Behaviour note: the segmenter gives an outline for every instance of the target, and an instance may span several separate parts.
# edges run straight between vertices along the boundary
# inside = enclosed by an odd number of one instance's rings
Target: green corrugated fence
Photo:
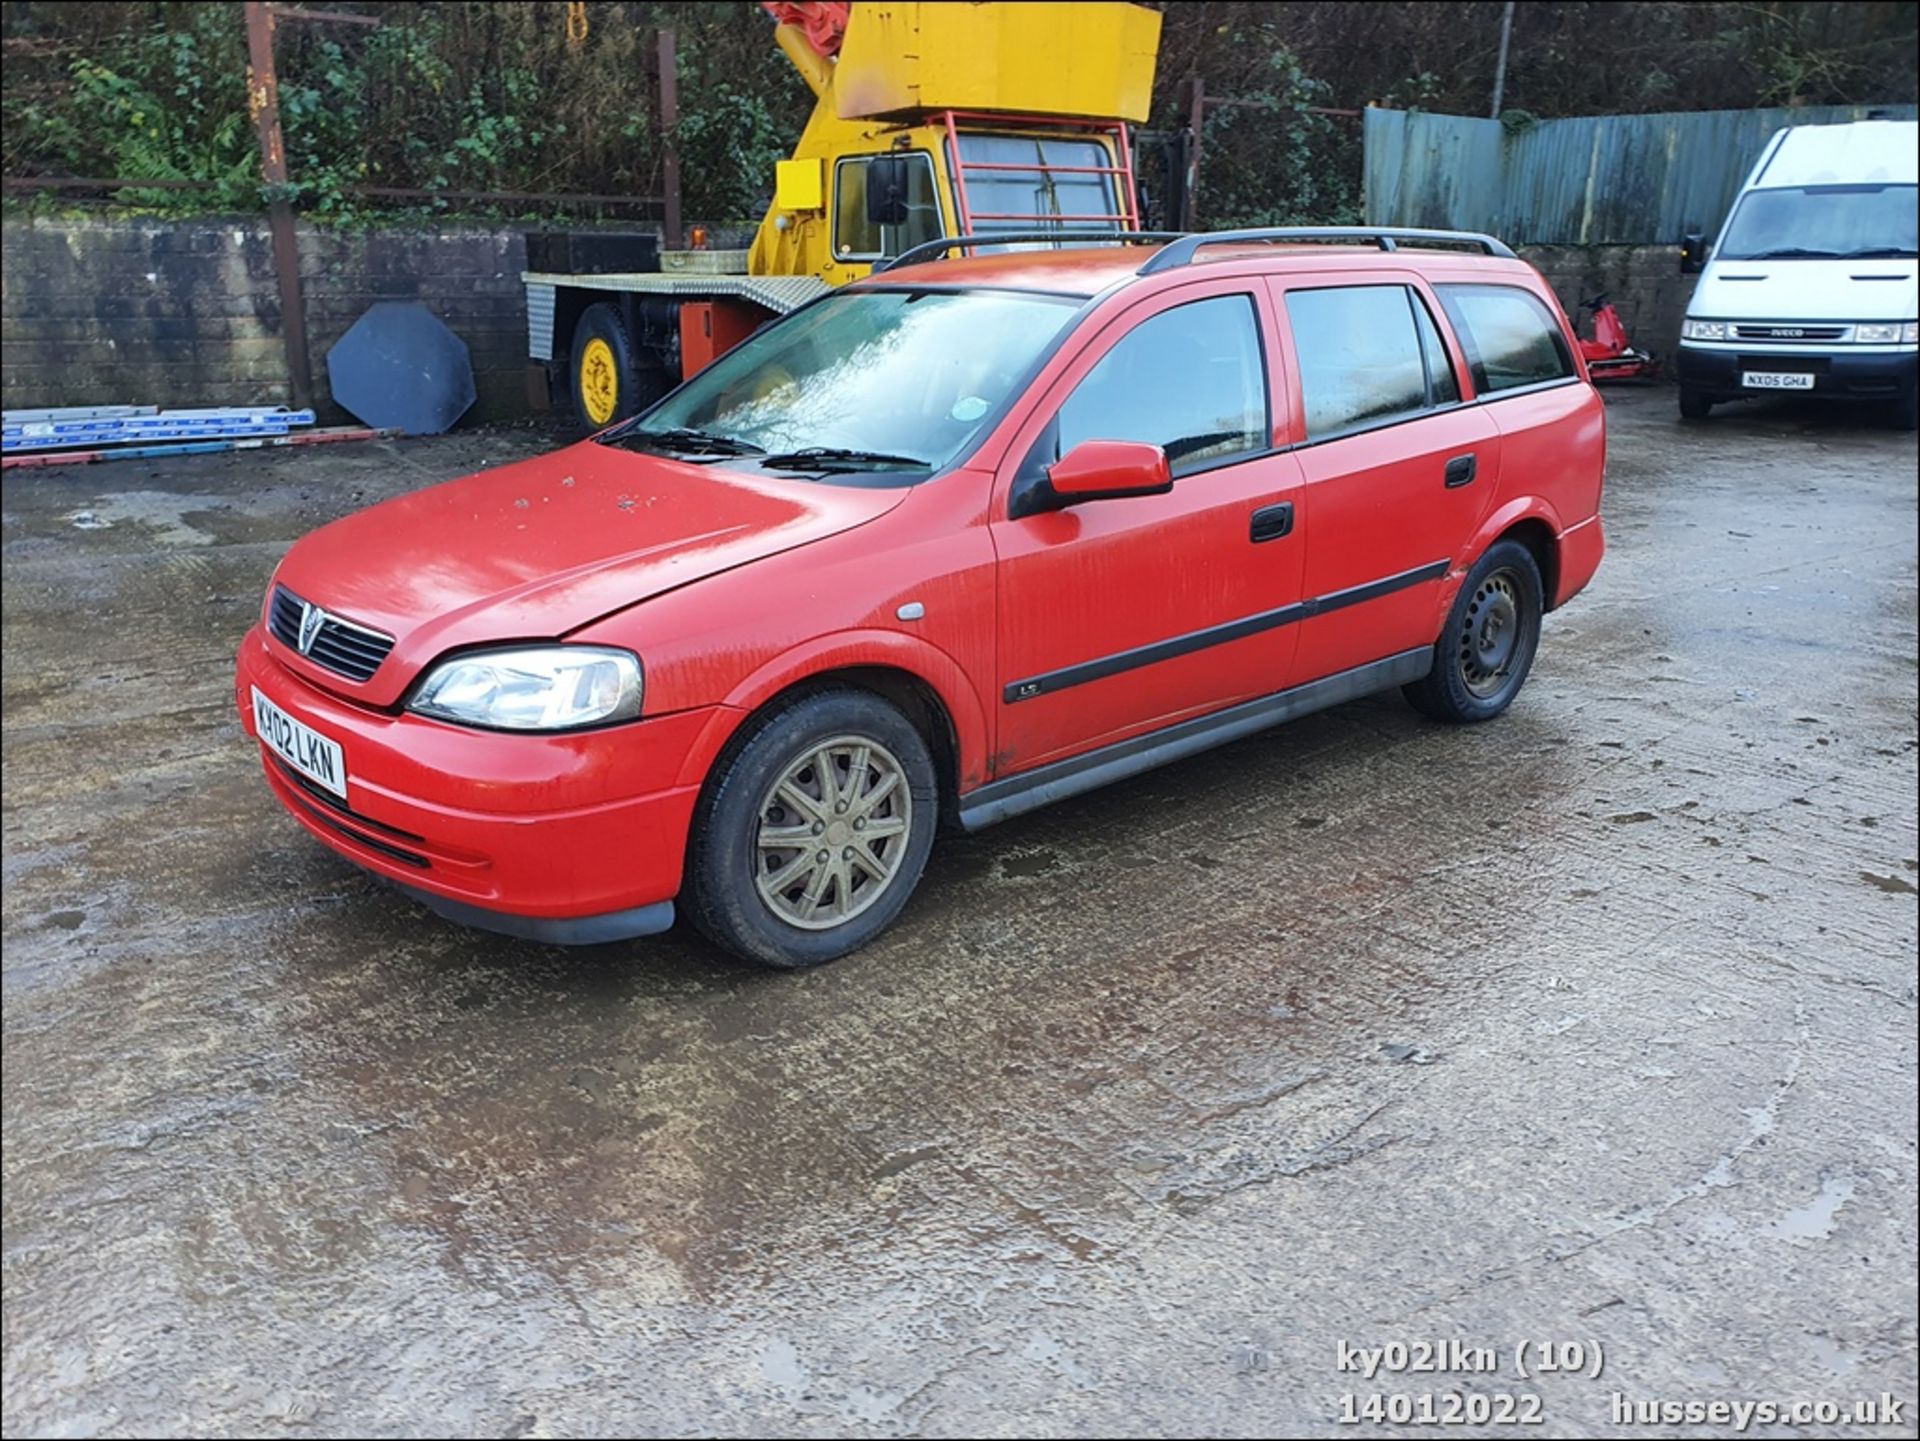
[[[1510,128],[1498,120],[1370,107],[1364,114],[1364,212],[1368,224],[1464,229],[1489,232],[1513,243],[1574,245],[1675,243],[1687,229],[1717,230],[1768,138],[1783,126],[1846,122],[1869,118],[1869,112],[1911,121],[1920,112],[1914,105],[1860,105],[1564,118]]]

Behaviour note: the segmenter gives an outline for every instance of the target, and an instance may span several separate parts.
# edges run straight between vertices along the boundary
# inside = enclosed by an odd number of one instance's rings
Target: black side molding
[[[1170,726],[1165,729],[984,785],[959,798],[958,819],[963,828],[971,832],[1051,803],[1141,773],[1330,706],[1422,678],[1432,668],[1433,648],[1423,647]]]
[[[1339,591],[1156,642],[1008,683],[1002,692],[1005,704],[1026,700],[1195,652],[1378,598],[1447,575],[1451,562],[1440,560],[1410,570]]]

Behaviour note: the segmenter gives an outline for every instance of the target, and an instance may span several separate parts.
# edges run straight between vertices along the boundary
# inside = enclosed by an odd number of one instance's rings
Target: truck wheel
[[[1709,416],[1714,403],[1706,392],[1692,387],[1682,386],[1679,390],[1679,411],[1682,418],[1689,420],[1702,420]]]
[[[633,416],[667,390],[665,372],[636,351],[624,321],[615,305],[599,302],[585,309],[574,331],[568,380],[576,419],[583,428],[593,432]]]
[[[1426,677],[1402,688],[1408,701],[1428,717],[1460,725],[1490,720],[1506,710],[1525,681],[1538,647],[1543,609],[1543,584],[1531,550],[1517,541],[1503,539],[1489,548],[1467,575],[1434,650],[1433,666]]]
[[[905,905],[924,871],[938,819],[938,781],[927,743],[903,714],[876,696],[858,689],[840,688],[800,694],[765,713],[717,767],[695,813],[682,898],[693,924],[712,941],[739,956],[784,970],[819,965],[862,947],[889,925]]]

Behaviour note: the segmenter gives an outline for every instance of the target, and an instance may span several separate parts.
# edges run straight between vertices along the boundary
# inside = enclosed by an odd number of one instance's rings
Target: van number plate
[[[1809,373],[1756,372],[1743,372],[1742,383],[1743,387],[1755,389],[1794,390],[1813,390],[1816,376]]]

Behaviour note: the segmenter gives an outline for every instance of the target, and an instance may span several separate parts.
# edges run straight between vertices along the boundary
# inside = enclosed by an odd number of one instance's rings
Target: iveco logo
[[[1790,339],[1803,337],[1805,333],[1804,328],[1773,327],[1770,333],[1775,338]]]
[[[304,655],[308,654],[327,616],[323,609],[309,603],[303,603],[297,646],[300,653]]]

